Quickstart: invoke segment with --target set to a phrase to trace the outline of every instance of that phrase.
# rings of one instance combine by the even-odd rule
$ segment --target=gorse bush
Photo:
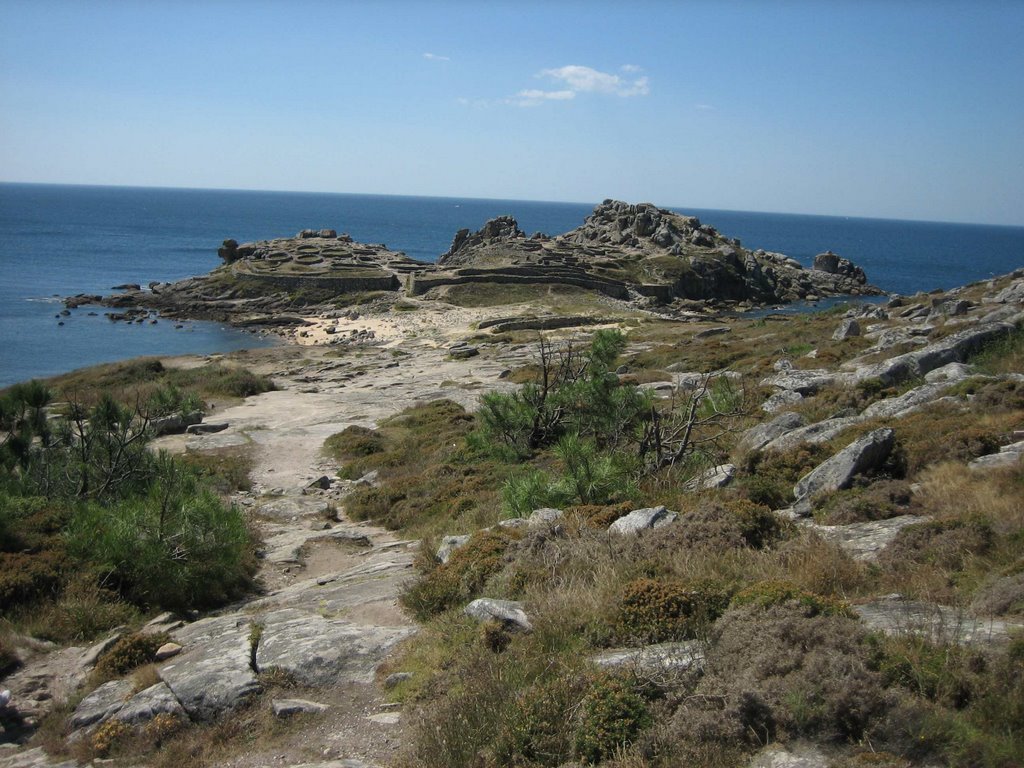
[[[429,570],[417,581],[408,587],[401,597],[401,601],[417,618],[424,619],[456,606],[462,605],[479,595],[487,580],[503,568],[505,553],[511,542],[520,535],[514,530],[499,529],[477,531],[466,544],[453,552],[448,561]]]
[[[626,583],[613,622],[613,634],[621,642],[641,644],[690,639],[695,637],[721,615],[729,604],[730,592],[721,585],[712,583],[689,585],[677,582],[643,578]]]
[[[578,755],[590,763],[596,763],[613,756],[616,750],[629,746],[653,722],[646,702],[624,678],[606,676],[597,679],[582,701],[580,723],[575,739],[575,750]]]
[[[108,651],[101,655],[96,664],[95,673],[100,679],[110,679],[123,676],[136,668],[153,662],[158,649],[170,639],[166,633],[133,633],[121,637]]]
[[[733,607],[754,607],[765,609],[789,604],[799,606],[809,616],[823,615],[853,618],[855,615],[846,603],[802,590],[790,583],[781,581],[761,581],[753,584],[735,594],[729,604]]]

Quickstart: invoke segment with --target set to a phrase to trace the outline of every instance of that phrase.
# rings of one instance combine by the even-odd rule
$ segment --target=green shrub
[[[831,494],[815,511],[815,518],[824,525],[841,525],[885,519],[907,513],[911,500],[911,493],[909,485],[906,481],[881,479],[864,486],[857,486]]]
[[[502,502],[503,510],[509,517],[526,517],[535,509],[550,507],[561,508],[573,500],[552,477],[549,473],[539,470],[528,470],[517,474],[510,475],[502,487]]]
[[[570,714],[585,694],[590,679],[578,674],[541,676],[515,694],[512,705],[497,736],[494,753],[499,765],[523,764],[556,767],[564,764],[573,754],[573,743],[576,723]]]
[[[324,444],[324,450],[334,458],[342,462],[382,453],[385,449],[385,438],[379,431],[356,425],[350,425],[340,432],[328,437]]]
[[[763,745],[777,739],[804,737],[843,741],[860,739],[876,719],[884,715],[890,705],[880,676],[870,668],[870,651],[859,623],[844,616],[814,611],[790,599],[764,607],[754,604],[731,608],[714,624],[707,653],[706,674],[674,714],[667,730],[680,742]]]
[[[988,553],[994,545],[996,536],[988,519],[978,516],[930,521],[908,526],[900,530],[892,542],[880,555],[879,563],[898,571],[913,563],[925,563],[949,571],[962,571],[971,559]]]
[[[95,674],[104,680],[121,677],[137,668],[154,661],[156,651],[170,639],[166,633],[147,634],[143,633],[132,633],[122,637],[96,661]]]
[[[172,369],[168,377],[172,383],[178,386],[191,387],[211,395],[229,397],[244,398],[276,390],[276,386],[270,378],[256,374],[245,368],[215,363],[196,368]]]
[[[429,570],[403,592],[401,602],[418,618],[422,620],[454,607],[467,603],[479,594],[489,578],[501,570],[504,564],[504,555],[510,543],[517,533],[503,529],[477,531],[467,543],[454,551],[448,561]]]
[[[737,592],[732,598],[730,607],[736,608],[748,606],[764,609],[787,604],[796,604],[810,616],[821,615],[852,618],[856,615],[845,602],[807,592],[790,583],[779,581],[759,581]]]
[[[712,583],[688,585],[678,582],[643,578],[627,583],[623,589],[613,621],[613,634],[621,642],[644,644],[694,638],[723,612],[729,603],[730,593],[720,585]]]
[[[580,722],[575,738],[575,749],[578,756],[591,763],[597,763],[614,755],[616,751],[633,743],[642,732],[651,726],[652,718],[645,699],[637,693],[627,681],[617,677],[607,676],[596,679],[581,703]]]
[[[194,473],[183,468],[168,456],[160,457],[159,474],[145,497],[127,499],[105,507],[94,502],[82,506],[73,517],[68,528],[69,551],[82,561],[94,563],[127,598],[140,605],[178,609],[214,606],[240,594],[249,587],[254,569],[253,544],[247,524],[239,509],[226,505],[210,490],[198,482]]]
[[[984,668],[984,660],[978,653],[956,645],[935,644],[920,636],[904,636],[898,637],[872,636],[870,640],[876,652],[875,666],[881,674],[887,686],[898,685],[920,696],[943,705],[959,709],[965,707],[973,698],[973,690],[978,684],[978,670]]]
[[[185,416],[203,411],[203,403],[195,393],[189,391],[183,392],[173,384],[166,384],[156,389],[150,396],[147,403],[146,412],[152,418],[163,417],[178,414]]]

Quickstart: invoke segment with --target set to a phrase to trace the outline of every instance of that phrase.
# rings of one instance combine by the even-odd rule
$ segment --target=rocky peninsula
[[[606,199],[577,229],[554,237],[539,233],[527,236],[511,216],[489,220],[479,231],[460,230],[436,264],[414,260],[381,244],[361,244],[331,229],[303,230],[294,237],[242,244],[227,239],[218,252],[225,264],[208,275],[171,283],[153,283],[146,289],[125,285],[120,293],[108,296],[78,295],[65,300],[69,308],[96,303],[118,310],[112,319],[141,319],[146,310],[156,310],[169,317],[217,320],[241,326],[296,327],[307,317],[327,314],[348,303],[362,302],[367,296],[388,307],[404,298],[459,304],[471,293],[541,291],[554,287],[574,289],[636,309],[656,311],[667,315],[769,305],[843,295],[880,295],[859,267],[829,251],[818,255],[810,269],[782,254],[749,249],[698,220],[644,203],[635,205]]]

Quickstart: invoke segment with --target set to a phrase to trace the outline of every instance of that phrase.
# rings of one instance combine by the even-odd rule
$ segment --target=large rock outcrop
[[[469,282],[547,281],[590,287],[620,298],[633,292],[667,302],[675,298],[763,303],[780,302],[825,295],[879,293],[868,284],[864,271],[830,251],[817,257],[814,269],[805,269],[799,262],[784,255],[744,249],[738,240],[725,236],[693,216],[682,215],[647,203],[633,204],[606,199],[577,229],[552,238],[539,234],[527,237],[513,217],[505,216],[489,221],[476,233],[460,230],[449,249],[438,261],[439,272],[417,274],[413,282],[413,292],[423,292],[437,286]]]

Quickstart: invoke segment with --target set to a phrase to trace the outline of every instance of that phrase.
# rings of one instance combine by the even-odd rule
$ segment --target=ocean
[[[334,228],[362,242],[381,243],[415,258],[432,261],[445,251],[459,228],[477,229],[496,215],[513,214],[524,231],[557,234],[578,226],[595,204],[371,195],[42,185],[4,183],[0,185],[0,387],[30,378],[49,376],[83,366],[143,355],[204,354],[272,344],[273,340],[213,323],[198,322],[133,325],[110,322],[99,308],[93,317],[84,308],[60,318],[60,297],[80,293],[108,293],[117,284],[171,281],[208,272],[220,263],[215,250],[226,237],[242,242],[291,235],[305,228]],[[653,203],[695,216],[748,247],[783,252],[809,266],[815,254],[830,249],[864,267],[870,281],[887,291],[904,294],[949,287],[1005,273],[1024,265],[1024,228],[892,220],[723,211]]]

